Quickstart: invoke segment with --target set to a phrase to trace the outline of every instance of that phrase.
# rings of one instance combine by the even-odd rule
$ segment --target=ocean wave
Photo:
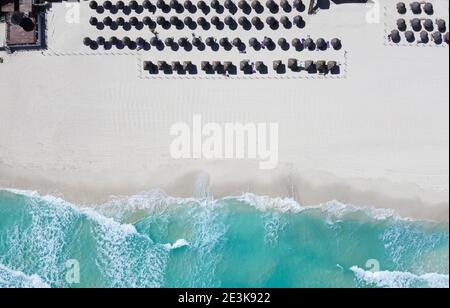
[[[252,193],[242,193],[241,195],[231,196],[215,199],[211,197],[199,198],[192,197],[188,198],[174,197],[170,196],[160,189],[154,189],[136,194],[131,196],[112,196],[110,201],[103,204],[90,207],[79,207],[68,202],[60,198],[49,195],[40,195],[36,192],[13,189],[2,189],[12,193],[32,197],[38,197],[49,202],[57,202],[67,204],[77,211],[95,220],[103,220],[104,223],[112,223],[116,220],[121,222],[120,227],[129,229],[129,232],[135,232],[133,225],[128,225],[123,223],[129,216],[141,211],[145,214],[162,213],[172,207],[193,204],[199,205],[213,209],[216,208],[221,208],[229,201],[237,201],[248,205],[262,212],[273,211],[279,211],[283,213],[289,213],[298,214],[304,212],[319,211],[325,214],[329,223],[333,223],[351,215],[362,214],[370,219],[381,221],[390,219],[394,220],[413,221],[424,221],[400,216],[394,209],[359,206],[343,203],[335,200],[315,205],[302,205],[292,198],[273,197],[257,195]]]
[[[95,240],[96,258],[95,262],[111,287],[157,287],[162,285],[166,254],[162,246],[158,247],[147,235],[140,234],[133,225],[121,223],[98,212],[93,208],[83,208],[72,204],[60,198],[49,195],[42,196],[37,192],[17,190],[7,190],[11,193],[26,197],[26,203],[30,208],[31,226],[24,230],[13,229],[7,236],[8,246],[14,248],[9,251],[9,259],[13,259],[17,263],[23,258],[22,263],[38,269],[39,273],[54,286],[66,286],[63,274],[66,270],[65,261],[72,258],[66,252],[65,248],[68,244],[68,239],[78,233],[76,229],[83,221],[83,217],[92,223],[89,227]],[[25,251],[31,252],[38,257],[27,261]],[[153,275],[147,275],[150,268]],[[136,273],[136,267],[142,270]]]
[[[374,272],[365,270],[355,266],[350,269],[354,274],[359,283],[363,286],[373,286],[383,288],[449,288],[449,275],[433,273],[428,273],[421,275],[417,275],[409,272],[391,271],[378,271]]]
[[[184,239],[180,239],[175,242],[176,243],[170,244],[170,243],[162,245],[168,250],[173,250],[178,249],[184,247],[189,247],[190,245],[190,243]]]
[[[22,272],[13,270],[1,264],[0,265],[0,288],[50,288],[50,286],[43,281],[38,275],[34,275],[28,276]]]

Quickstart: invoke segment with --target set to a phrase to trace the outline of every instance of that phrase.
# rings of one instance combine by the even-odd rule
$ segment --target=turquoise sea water
[[[215,200],[176,199],[168,197],[158,190],[126,198],[120,198],[94,209],[83,208],[58,198],[20,191],[0,191],[0,287],[449,287],[449,224],[402,220],[389,210],[360,209],[333,201],[320,207],[305,208],[288,199],[273,199],[247,194],[240,197]],[[75,272],[79,265],[79,283],[72,283],[69,273]]]

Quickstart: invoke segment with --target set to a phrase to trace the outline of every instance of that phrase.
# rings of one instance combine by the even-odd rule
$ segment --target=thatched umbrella
[[[137,11],[139,8],[139,3],[137,1],[133,0],[131,1],[130,1],[128,5],[132,10]]]
[[[289,44],[285,38],[280,38],[278,41],[278,45],[284,50],[288,49],[289,48]]]
[[[213,46],[215,43],[216,42],[214,37],[208,37],[207,39],[206,37],[205,44],[208,46]]]
[[[195,27],[195,24],[193,20],[190,16],[188,16],[184,18],[184,24],[190,28],[191,28],[191,29]]]
[[[229,10],[231,10],[235,8],[235,3],[234,5],[233,1],[229,0],[225,0],[224,5],[225,8]]]
[[[183,47],[187,46],[188,42],[189,42],[187,38],[185,37],[181,37],[180,39],[179,37],[178,44],[179,46]]]
[[[248,45],[249,43],[250,47],[256,47],[254,46],[260,45],[260,44],[257,38],[256,37],[252,37],[252,38],[248,40]]]
[[[434,29],[434,22],[430,19],[426,19],[423,24],[425,29],[430,32],[432,32]]]
[[[286,16],[282,16],[280,19],[280,23],[287,29],[291,27],[292,25],[288,17]]]
[[[129,20],[130,25],[134,26],[135,28],[139,23],[139,19],[136,17],[131,17]]]
[[[323,50],[322,51],[327,49],[328,47],[327,43],[324,38],[320,38],[316,40],[316,45],[319,50]]]
[[[253,17],[251,23],[252,21],[252,23],[256,29],[260,30],[264,28],[264,24],[260,18],[256,16],[257,17]]]
[[[92,42],[92,40],[90,38],[86,37],[83,39],[83,44],[86,46],[90,46]]]
[[[432,33],[432,37],[434,42],[438,45],[442,44],[443,40],[441,32],[437,31],[436,31]]]
[[[270,11],[272,13],[277,13],[279,9],[279,7],[274,0],[269,0],[266,2],[266,6]]]
[[[434,8],[432,3],[428,2],[426,4],[425,2],[424,8],[424,12],[429,15],[433,15],[434,13]]]
[[[177,11],[179,10],[180,4],[178,1],[179,0],[171,0],[169,6],[173,9]]]
[[[108,16],[103,19],[103,24],[106,26],[111,26],[113,23],[113,21],[111,17]]]
[[[269,16],[268,18],[267,16],[266,22],[271,28],[272,29],[277,29],[279,25],[279,23],[273,16]]]
[[[132,42],[130,38],[128,37],[124,37],[123,39],[122,37],[122,42],[124,46],[130,46]]]
[[[297,71],[299,68],[298,64],[298,60],[292,58],[288,60],[288,68],[292,70],[293,71]]]
[[[427,31],[423,31],[420,33],[420,37],[421,43],[427,44],[429,41],[429,35]]]
[[[217,16],[213,16],[211,19],[211,24],[215,25],[216,26],[220,24],[220,18]]]
[[[328,61],[327,64],[327,69],[332,72],[336,70],[338,67],[338,65],[336,61]]]
[[[315,65],[318,72],[321,73],[325,73],[329,70],[328,69],[326,61],[320,60],[321,61],[316,61]]]
[[[198,47],[202,45],[202,42],[200,38],[198,37],[194,37],[192,40],[192,45],[196,47]]]
[[[256,71],[257,71],[262,74],[266,74],[268,69],[264,62],[262,61],[259,61],[255,62],[255,67]]]
[[[183,71],[183,64],[182,66],[181,62],[177,61],[173,61],[171,66],[172,70],[177,72],[179,73]]]
[[[278,72],[281,68],[282,68],[283,64],[281,60],[277,60],[273,61],[273,69]]]
[[[253,1],[252,1],[251,5],[253,9],[257,14],[261,14],[264,10],[264,6],[262,5],[260,1],[256,0],[255,0]]]
[[[183,64],[183,70],[187,72],[191,72],[193,68],[193,63],[190,61],[184,61]]]
[[[138,37],[135,41],[135,42],[138,47],[142,47],[145,46],[146,42],[146,40],[141,37]]]
[[[306,62],[305,60],[304,67],[307,72],[312,73],[316,71],[316,67],[314,61],[310,60],[307,60]]]
[[[391,40],[395,43],[399,43],[401,40],[401,36],[399,31],[397,30],[393,30],[390,35],[391,36]]]
[[[422,30],[422,24],[420,19],[419,18],[415,18],[411,20],[411,26],[414,31],[418,32]]]
[[[219,61],[214,61],[212,65],[213,70],[217,72],[220,72],[224,71],[224,65]]]
[[[311,38],[307,38],[304,42],[304,46],[308,49],[311,50],[311,51],[316,49],[316,47],[315,43]]]
[[[445,33],[447,29],[446,22],[444,19],[438,19],[436,23],[438,27],[438,31],[442,33]]]
[[[161,42],[158,37],[154,36],[150,39],[150,45],[153,46],[157,46],[161,44]]]
[[[398,30],[402,31],[402,32],[406,31],[407,27],[407,25],[405,19],[401,18],[397,20],[397,24]]]
[[[340,50],[342,48],[342,44],[341,40],[337,38],[333,38],[331,41],[331,46],[332,46],[334,50]]]
[[[304,11],[305,7],[305,5],[304,5],[302,0],[295,0],[293,5],[296,10],[299,11]]]
[[[252,9],[251,7],[246,0],[240,0],[238,4],[238,7],[246,14],[250,14]]]
[[[248,60],[244,60],[240,62],[240,70],[244,72],[247,72],[251,69],[251,65],[250,65]]]
[[[148,71],[152,68],[150,67],[154,64],[150,61],[144,61],[143,64],[143,70]]]
[[[223,38],[221,38],[219,42],[220,46],[225,47],[229,46],[230,44],[229,39],[225,37]]]
[[[192,1],[188,0],[184,2],[184,8],[191,13],[194,13],[196,9],[197,8],[193,5]]]
[[[235,23],[235,21],[233,17],[231,16],[226,16],[224,20],[224,23],[229,26]]]
[[[252,26],[250,22],[247,17],[240,17],[238,21],[238,22],[243,28],[243,29],[247,31],[251,29]]]
[[[149,26],[153,21],[149,16],[145,16],[147,17],[144,17],[142,21],[144,25]]]
[[[297,49],[301,49],[303,46],[301,40],[297,38],[296,38],[292,40],[292,46]]]
[[[157,66],[159,70],[164,71],[169,67],[170,67],[166,61],[158,61]]]
[[[157,19],[157,24],[161,26],[165,25],[167,22],[168,21],[164,18],[166,17],[160,16],[158,16]]]
[[[96,26],[98,23],[98,19],[95,17],[91,17],[89,21],[89,22],[92,26]]]
[[[181,20],[176,16],[172,16],[170,19],[170,23],[175,26],[178,26],[181,22]]]
[[[295,17],[294,18],[294,23],[297,27],[302,28],[305,26],[305,22],[302,16],[298,15]]]
[[[199,1],[197,4],[198,9],[202,11],[202,12],[206,14],[208,12],[209,8],[205,1]]]
[[[158,0],[156,5],[157,7],[158,8],[162,10],[166,8],[167,5],[164,0]]]
[[[235,38],[233,41],[233,46],[237,47],[239,50],[243,44],[241,39],[239,38]]]
[[[164,43],[166,43],[164,44],[168,47],[172,47],[174,44],[175,43],[174,38],[170,37],[168,38],[166,38]]]
[[[270,49],[274,49],[276,45],[275,45],[274,41],[270,38],[269,37],[265,37],[263,41],[263,43],[266,47]]]
[[[110,36],[109,43],[113,46],[114,46],[118,44],[119,43],[119,39],[117,37],[113,36],[111,38]]]
[[[220,8],[220,6],[221,6],[219,1],[217,0],[212,0],[210,5],[211,7],[212,8],[216,10]]]
[[[111,10],[113,6],[112,2],[108,0],[106,1],[104,1],[103,4],[103,8],[106,10]]]
[[[143,8],[149,10],[153,8],[153,5],[150,0],[144,0],[142,4]]]
[[[233,62],[229,61],[225,61],[227,62],[224,62],[224,70],[229,73],[232,73],[234,69],[234,67]]]
[[[123,26],[125,23],[125,19],[122,17],[118,17],[116,20],[116,24],[120,26]]]
[[[209,27],[209,22],[206,20],[207,19],[203,17],[199,17],[197,20],[197,24],[201,26],[204,30],[207,30]]]
[[[417,15],[422,13],[422,8],[420,3],[418,2],[412,2],[410,6],[413,13]]]
[[[407,42],[411,43],[415,42],[415,35],[413,31],[406,31],[405,33],[405,37],[407,41]]]
[[[92,10],[97,10],[99,6],[97,2],[98,1],[90,1],[89,6]]]
[[[292,11],[292,6],[290,4],[288,0],[281,0],[280,2],[280,6],[282,7],[285,12],[287,12],[287,13]]]
[[[201,67],[202,71],[208,72],[208,71],[212,70],[212,67],[209,61],[202,61],[201,63]]]
[[[122,1],[117,1],[116,4],[116,8],[119,10],[123,10],[125,7],[125,3]]]
[[[397,12],[402,15],[406,14],[407,12],[406,4],[404,2],[401,2],[397,3]]]

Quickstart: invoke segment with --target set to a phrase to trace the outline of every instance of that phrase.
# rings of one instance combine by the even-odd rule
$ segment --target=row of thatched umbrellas
[[[416,1],[411,3],[409,7],[410,7],[411,12],[416,15],[422,14],[422,12],[426,12],[424,13],[428,15],[433,15],[434,13],[434,7],[432,3],[430,2],[418,2]],[[406,14],[408,11],[407,5],[403,2],[399,2],[398,4],[397,2],[397,12],[402,15]]]
[[[430,19],[424,19],[414,18],[409,22],[413,31],[418,32],[422,31],[424,29],[429,32],[431,32],[435,30],[435,24],[437,28],[437,32],[443,33],[447,32],[447,26],[446,21],[442,19],[438,19],[434,22]],[[402,18],[401,18],[397,20],[397,29],[402,32],[404,32],[408,29],[408,25],[406,20]]]
[[[191,41],[186,37],[179,38],[176,42],[174,38],[168,38],[163,41],[156,36],[152,37],[149,42],[140,37],[133,41],[128,36],[121,39],[116,37],[112,37],[108,40],[101,36],[94,40],[87,37],[83,40],[84,45],[89,47],[108,44],[112,46],[123,47],[127,47],[131,49],[148,47],[148,45],[156,47],[161,50],[166,46],[176,50],[181,47],[188,51],[192,49],[193,46],[200,50],[204,50],[206,45],[217,51],[220,45],[225,50],[230,51],[234,47],[241,51],[245,51],[247,47],[245,43],[239,38],[231,40],[225,37],[217,40],[213,37],[207,37],[204,43],[199,37],[194,37]],[[324,39],[320,38],[315,41],[310,38],[304,39],[294,38],[291,43],[294,48],[298,51],[306,49],[311,51],[316,50],[325,50],[329,48],[329,44],[335,50],[339,50],[343,47],[340,40],[335,38],[328,42]],[[277,44],[283,50],[287,50],[291,47],[286,38],[280,38],[276,43],[270,37],[266,37],[261,41],[256,38],[251,38],[248,43],[255,50],[267,49],[271,51],[276,49]]]
[[[124,11],[128,10],[129,12],[134,11],[138,13],[142,13],[144,9],[154,13],[158,9],[165,13],[168,13],[173,10],[178,13],[183,13],[185,10],[193,14],[199,10],[206,15],[210,13],[212,9],[221,15],[226,8],[231,14],[236,14],[239,9],[245,14],[251,14],[253,11],[258,14],[262,14],[266,8],[272,13],[277,13],[281,10],[288,13],[294,10],[302,12],[305,10],[305,6],[302,0],[293,0],[295,1],[282,0],[278,3],[273,0],[266,1],[265,5],[258,0],[254,0],[250,3],[249,1],[243,0],[238,1],[226,0],[222,3],[218,0],[213,0],[209,1],[209,5],[206,1],[199,1],[195,4],[189,0],[183,2],[178,0],[173,0],[169,1],[161,0],[154,1],[146,0],[140,5],[137,1],[133,0],[126,4],[125,2],[119,1],[115,4],[108,0],[101,4],[94,0],[89,3],[90,8],[94,10],[107,10],[113,13],[117,12],[120,10]]]
[[[314,73],[329,74],[340,74],[340,65],[335,61],[317,61],[309,60],[302,62],[296,59],[289,59],[286,65],[282,60],[276,60],[272,62],[272,69],[279,74],[284,74],[288,69],[293,72],[298,72],[305,71],[312,74]],[[153,74],[157,74],[161,71],[167,74],[171,74],[176,71],[179,74],[183,74],[187,73],[192,74],[198,74],[197,67],[190,61],[186,61],[182,63],[180,61],[176,61],[169,63],[166,61],[160,61],[155,64],[151,61],[145,61],[143,64],[143,69]],[[222,62],[218,61],[202,61],[200,66],[202,71],[208,74],[237,75],[238,68],[233,62],[229,61]],[[244,60],[239,63],[239,70],[245,74],[253,74],[258,72],[262,74],[267,74],[269,67],[262,61],[257,61],[252,63],[248,60]]]
[[[448,31],[445,35],[438,31],[434,31],[431,35],[430,39],[430,33],[424,30],[419,33],[420,40],[417,41],[415,32],[409,30],[404,32],[404,37],[408,43],[412,43],[416,42],[426,44],[432,40],[435,44],[440,45],[444,42],[449,45],[449,35]],[[397,30],[393,30],[390,35],[390,39],[395,43],[400,43],[402,39],[401,31]]]
[[[144,17],[141,22],[137,17],[132,17],[126,20],[122,17],[118,17],[115,21],[109,15],[101,21],[96,17],[91,17],[89,23],[93,26],[97,26],[100,24],[115,29],[119,26],[123,27],[127,25],[134,27],[138,27],[144,25],[154,29],[159,25],[160,26],[167,30],[173,26],[180,30],[182,30],[185,26],[194,31],[199,26],[204,30],[209,30],[211,25],[215,26],[218,30],[222,30],[226,25],[232,30],[236,30],[239,25],[244,29],[248,31],[254,27],[258,30],[262,30],[266,24],[272,29],[275,30],[279,28],[281,24],[284,28],[289,29],[295,26],[302,29],[305,25],[305,20],[299,15],[291,19],[286,16],[282,16],[279,20],[272,16],[266,17],[265,23],[260,17],[255,17],[250,20],[246,17],[240,17],[237,21],[231,16],[225,17],[223,21],[217,16],[213,16],[209,22],[205,17],[200,17],[196,20],[195,20],[188,16],[181,20],[178,16],[173,16],[168,19],[162,16],[157,17],[155,21],[150,17]]]

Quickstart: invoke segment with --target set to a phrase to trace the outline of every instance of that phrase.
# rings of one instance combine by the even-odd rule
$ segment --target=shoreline
[[[134,182],[110,184],[100,184],[100,179],[75,185],[73,181],[52,182],[47,178],[38,176],[33,179],[27,173],[27,180],[17,178],[9,182],[4,177],[0,178],[0,188],[5,189],[14,189],[37,192],[41,195],[52,195],[83,207],[93,207],[104,204],[117,198],[127,198],[141,193],[158,189],[163,191],[168,196],[176,198],[210,198],[219,199],[227,197],[239,197],[247,193],[262,197],[268,197],[272,199],[288,198],[293,200],[303,207],[319,206],[334,201],[356,207],[394,210],[401,218],[410,219],[428,220],[449,223],[449,212],[448,193],[423,189],[412,183],[408,184],[394,183],[381,179],[342,179],[328,173],[309,170],[304,172],[280,171],[261,180],[261,176],[258,172],[251,174],[248,168],[245,173],[245,164],[241,165],[239,169],[241,173],[234,172],[222,164],[215,163],[213,167],[209,169],[210,173],[200,169],[169,176],[162,176],[153,181],[149,176],[145,182],[149,184],[145,186]],[[0,167],[0,173],[4,174],[5,169]],[[151,174],[167,172],[160,170]],[[239,180],[234,177],[241,176]]]

